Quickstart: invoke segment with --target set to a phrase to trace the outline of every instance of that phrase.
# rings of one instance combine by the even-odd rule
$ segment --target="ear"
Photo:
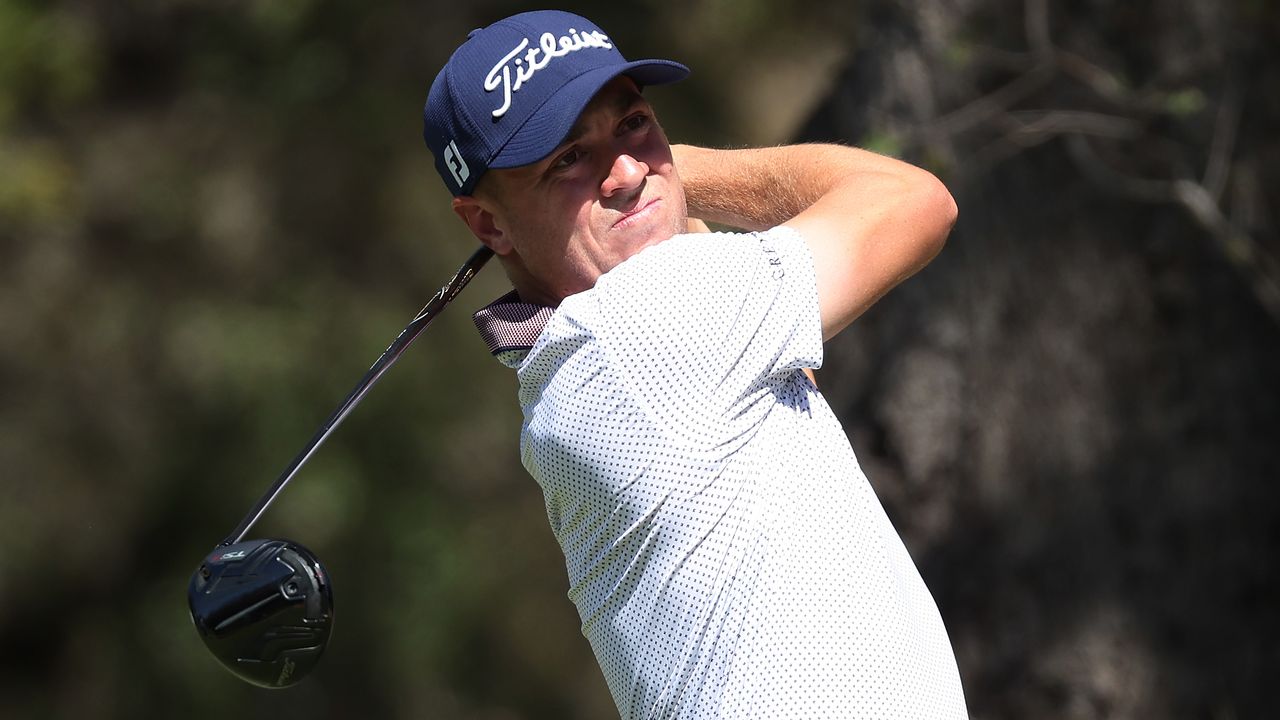
[[[452,209],[462,220],[480,242],[494,251],[496,255],[504,256],[512,253],[512,244],[509,236],[503,229],[494,214],[484,203],[473,196],[459,196],[452,199]]]

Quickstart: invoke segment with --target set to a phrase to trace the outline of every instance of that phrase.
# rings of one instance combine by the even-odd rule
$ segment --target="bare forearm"
[[[842,183],[882,184],[895,182],[897,175],[917,170],[899,161],[856,148],[828,145],[810,144],[779,147],[725,150],[714,150],[685,145],[672,145],[677,170],[684,185],[690,216],[748,230],[764,230],[794,218]]]

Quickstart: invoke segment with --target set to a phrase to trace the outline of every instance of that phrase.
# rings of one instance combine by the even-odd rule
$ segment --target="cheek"
[[[564,191],[547,200],[547,205],[542,211],[551,215],[548,221],[569,244],[574,244],[582,240],[584,236],[594,236],[600,229],[600,215],[595,190],[598,186],[594,181],[584,180],[560,188]]]
[[[537,258],[540,263],[556,263],[573,253],[572,247],[584,228],[590,228],[590,205],[577,202],[575,197],[567,194],[551,193],[538,198],[536,202],[527,205],[514,229],[521,240],[520,244],[529,255]]]
[[[645,161],[651,166],[655,164],[669,166],[673,164],[673,158],[669,143],[661,127],[655,125],[652,131],[646,135],[644,146],[644,152],[650,159]]]

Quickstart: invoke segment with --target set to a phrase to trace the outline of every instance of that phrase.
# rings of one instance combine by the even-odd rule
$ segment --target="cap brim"
[[[642,86],[672,83],[685,78],[689,73],[688,67],[673,61],[651,59],[631,62],[594,69],[573,79],[548,98],[512,136],[488,164],[489,169],[513,168],[531,164],[544,159],[559,146],[572,128],[582,111],[603,86],[619,75],[627,75]]]

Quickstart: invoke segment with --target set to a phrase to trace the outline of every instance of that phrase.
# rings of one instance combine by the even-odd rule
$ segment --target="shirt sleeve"
[[[798,369],[820,367],[822,359],[821,325],[812,257],[803,239],[793,229],[780,227],[759,234],[722,233],[682,235],[641,252],[599,279],[594,294],[598,334],[611,364],[649,412],[676,434],[698,442],[724,442],[745,432],[769,410],[781,385],[800,381]]]

